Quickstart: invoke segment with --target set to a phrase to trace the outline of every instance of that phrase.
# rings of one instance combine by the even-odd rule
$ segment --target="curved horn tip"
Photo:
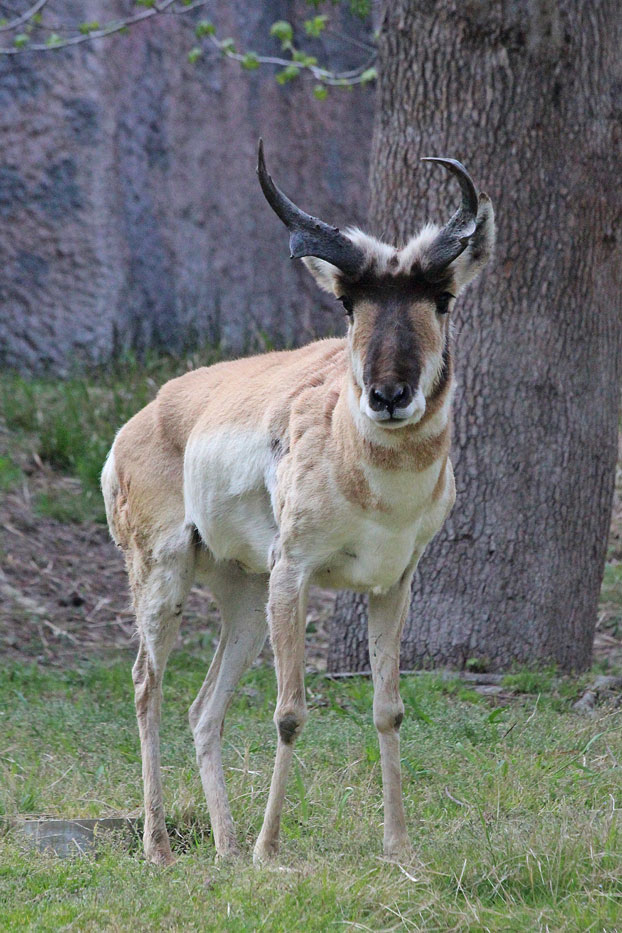
[[[256,170],[258,173],[263,169],[265,172],[265,163],[263,143],[263,139],[260,137],[258,141],[257,165]]]
[[[420,161],[427,161],[440,163],[446,165],[450,165],[455,167],[459,169],[468,174],[468,173],[464,165],[459,161],[455,159],[450,158],[438,157],[421,157]]]
[[[463,209],[474,215],[477,215],[478,205],[478,198],[477,189],[473,180],[464,165],[456,159],[440,157],[423,157],[420,161],[428,161],[442,164],[447,170],[457,178],[463,195]]]

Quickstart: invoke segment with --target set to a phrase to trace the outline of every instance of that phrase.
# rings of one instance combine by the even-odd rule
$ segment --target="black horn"
[[[325,260],[338,268],[348,276],[355,277],[361,272],[365,264],[364,252],[335,227],[331,226],[301,210],[275,185],[266,168],[263,150],[263,141],[259,139],[257,171],[262,190],[269,204],[288,229],[290,233],[290,253],[292,258],[301,258],[310,256]]]
[[[433,275],[441,272],[465,250],[475,230],[478,207],[478,194],[474,183],[465,167],[458,160],[432,157],[425,157],[422,161],[436,162],[441,164],[458,179],[462,193],[462,204],[446,225],[442,229],[426,253],[426,275]]]

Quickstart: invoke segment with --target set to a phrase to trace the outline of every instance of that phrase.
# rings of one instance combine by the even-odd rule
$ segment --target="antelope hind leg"
[[[159,730],[161,714],[162,682],[167,660],[178,633],[183,605],[191,583],[190,555],[186,555],[155,566],[137,583],[138,574],[130,572],[130,576],[140,640],[138,655],[132,671],[135,693],[135,704],[140,738],[144,792],[144,826],[143,843],[146,858],[155,863],[165,865],[173,861],[165,821],[161,775]]]
[[[196,748],[197,761],[208,806],[216,850],[219,857],[236,856],[239,852],[228,800],[222,762],[221,738],[225,715],[239,680],[262,649],[267,633],[265,611],[267,596],[267,576],[247,574],[235,565],[231,564],[214,570],[207,581],[221,612],[222,626],[219,644],[204,683],[190,710],[189,717]]]

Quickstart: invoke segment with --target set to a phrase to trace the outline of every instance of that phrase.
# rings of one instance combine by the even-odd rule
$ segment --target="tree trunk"
[[[428,218],[444,222],[455,206],[455,191],[436,170],[418,161],[424,155],[452,156],[465,162],[479,186],[491,195],[498,217],[498,252],[487,273],[459,304],[456,316],[457,389],[453,454],[458,498],[451,517],[420,563],[402,647],[402,667],[464,667],[471,658],[490,669],[552,662],[568,672],[589,666],[604,561],[615,473],[622,350],[620,231],[622,204],[619,182],[622,19],[616,0],[508,0],[496,5],[456,0],[395,0],[386,6],[380,41],[380,81],[371,170],[371,229],[390,239],[403,240]],[[367,670],[363,598],[344,593],[338,600],[329,653],[329,670]]]

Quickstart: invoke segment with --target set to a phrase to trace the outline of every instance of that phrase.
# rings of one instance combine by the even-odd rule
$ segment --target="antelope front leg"
[[[301,732],[307,717],[304,681],[304,660],[306,609],[308,581],[300,570],[281,557],[271,573],[268,612],[271,640],[274,652],[278,693],[274,719],[277,729],[277,751],[267,806],[261,831],[254,848],[254,862],[260,863],[275,857],[278,851],[280,823],[288,775],[294,750],[294,742]]]
[[[392,858],[402,857],[413,851],[407,833],[402,793],[399,732],[404,712],[404,706],[399,693],[399,660],[401,635],[410,597],[410,587],[413,571],[409,569],[396,586],[383,596],[370,595],[368,631],[370,660],[374,687],[373,715],[379,738],[383,787],[384,815],[384,854]]]

